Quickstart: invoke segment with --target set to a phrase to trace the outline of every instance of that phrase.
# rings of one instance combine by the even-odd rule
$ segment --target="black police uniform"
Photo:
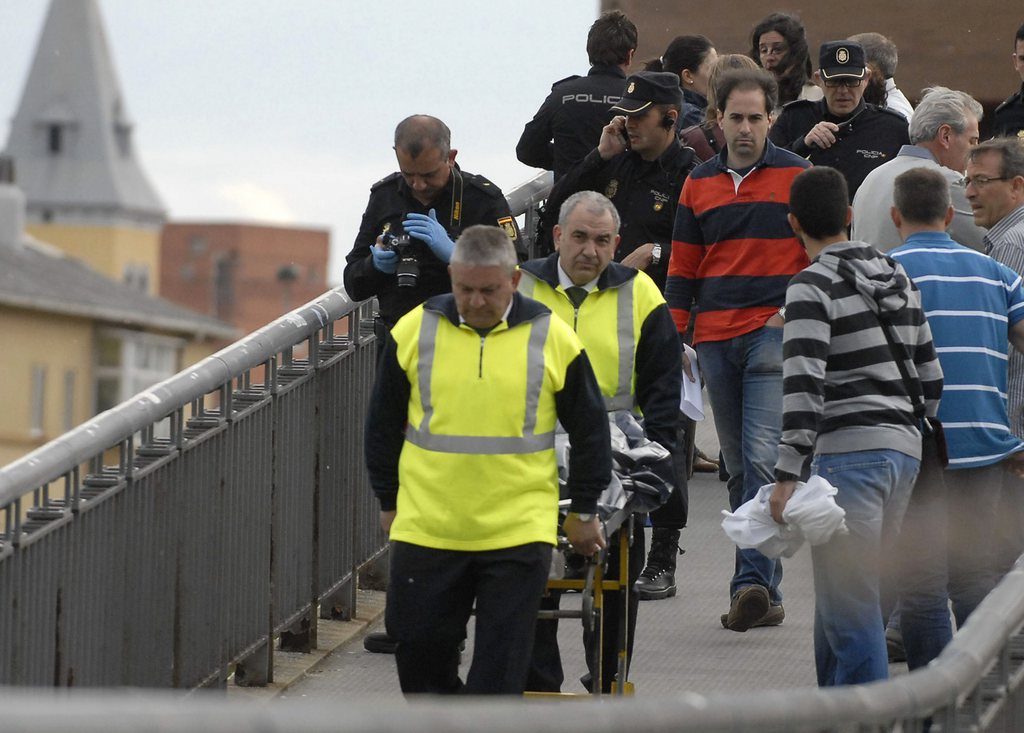
[[[849,115],[838,117],[828,111],[826,100],[822,99],[817,101],[797,100],[786,105],[770,130],[769,137],[773,143],[806,158],[814,165],[832,166],[842,172],[848,182],[850,201],[868,173],[895,157],[903,145],[909,144],[907,120],[899,113],[863,102]],[[804,141],[806,134],[820,121],[832,122],[841,126],[837,142],[827,149],[807,145]]]
[[[431,296],[452,291],[446,263],[437,258],[426,243],[416,239],[411,240],[419,264],[420,274],[416,286],[400,287],[394,274],[383,273],[374,268],[370,247],[383,232],[403,234],[402,222],[411,211],[426,214],[433,207],[439,221],[454,241],[466,227],[479,224],[503,227],[520,251],[521,243],[519,231],[502,191],[484,177],[462,171],[455,166],[447,184],[432,204],[424,205],[416,200],[401,174],[396,172],[374,184],[353,248],[348,255],[343,277],[346,292],[355,300],[364,300],[377,295],[381,320],[389,329],[403,315]]]
[[[674,141],[655,161],[647,161],[634,151],[626,151],[606,161],[602,160],[596,147],[552,188],[546,210],[555,213],[545,221],[545,237],[549,237],[562,203],[577,191],[593,190],[603,194],[613,202],[621,218],[620,241],[614,259],[620,261],[644,243],[654,242],[662,245],[660,264],[650,266],[646,271],[663,292],[665,288],[675,215],[681,189],[688,174],[699,163],[693,150]]]
[[[516,148],[517,158],[526,165],[554,171],[555,181],[559,180],[571,166],[583,158],[599,141],[603,128],[613,117],[610,107],[619,101],[625,87],[626,74],[617,66],[593,66],[585,77],[574,75],[553,84],[552,90],[532,120],[526,125]]]
[[[995,136],[1016,136],[1024,138],[1024,84],[1022,84],[1021,91],[1013,95],[1000,104],[996,109],[993,116]]]

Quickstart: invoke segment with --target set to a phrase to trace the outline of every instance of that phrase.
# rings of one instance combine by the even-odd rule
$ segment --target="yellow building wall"
[[[71,427],[82,424],[94,416],[95,395],[96,329],[106,325],[83,318],[3,307],[0,311],[0,332],[16,347],[0,350],[0,403],[5,407],[0,412],[0,466],[6,465],[66,432],[65,411],[66,390],[65,373],[74,373]],[[223,342],[187,340],[179,353],[178,370],[185,369],[222,348]],[[44,400],[42,430],[33,431],[33,370],[35,366],[45,367]],[[182,338],[181,334],[148,331],[153,334]]]
[[[29,224],[25,229],[31,236],[57,247],[74,257],[82,260],[99,272],[119,282],[123,282],[126,269],[129,265],[146,267],[149,274],[147,294],[156,295],[160,280],[160,230],[154,230],[108,227],[75,226],[55,224]]]
[[[0,403],[5,407],[0,412],[0,465],[4,465],[65,432],[65,373],[74,373],[74,387],[72,393],[72,424],[77,425],[91,417],[94,390],[93,363],[94,326],[90,320],[3,307],[0,311],[0,329],[9,347],[0,351]],[[34,433],[32,424],[33,370],[35,366],[45,367],[44,400],[42,430]]]

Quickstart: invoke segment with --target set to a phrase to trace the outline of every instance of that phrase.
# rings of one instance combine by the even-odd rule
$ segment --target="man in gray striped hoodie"
[[[848,241],[847,230],[851,216],[845,179],[835,168],[815,167],[798,175],[791,188],[789,223],[806,248],[812,264],[792,278],[787,291],[783,354],[783,430],[770,509],[778,523],[808,458],[812,474],[822,476],[839,490],[835,500],[845,510],[848,532],[812,549],[815,590],[815,658],[819,686],[861,684],[889,676],[880,601],[880,559],[890,551],[921,463],[921,417],[936,415],[942,388],[942,374],[918,292],[902,267],[866,243]],[[893,355],[898,354],[905,367],[902,371]]]

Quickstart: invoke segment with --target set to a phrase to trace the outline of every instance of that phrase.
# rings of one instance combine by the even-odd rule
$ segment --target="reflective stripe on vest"
[[[605,400],[607,410],[633,410],[635,400],[632,391],[632,384],[634,365],[635,338],[633,316],[634,276],[622,287],[618,288],[617,315],[617,324],[619,367],[618,387],[614,396]]]
[[[406,440],[423,449],[438,452],[472,454],[526,454],[552,448],[554,444],[554,432],[535,433],[540,399],[544,378],[544,349],[550,322],[550,314],[546,314],[534,320],[530,325],[531,330],[527,348],[525,412],[522,437],[504,436],[439,435],[430,432],[429,426],[433,411],[430,387],[435,355],[436,338],[443,316],[433,311],[424,310],[420,329],[417,373],[423,417],[419,426],[407,425]]]
[[[619,364],[618,365],[618,378],[615,395],[604,397],[606,411],[623,410],[632,410],[635,405],[635,397],[632,392],[632,384],[635,355],[635,336],[633,322],[633,304],[635,276],[616,289],[617,295],[617,331]],[[522,295],[533,298],[538,277],[528,272],[529,277],[522,279],[518,288]],[[557,296],[559,292],[552,287]],[[562,295],[568,299],[563,290]]]

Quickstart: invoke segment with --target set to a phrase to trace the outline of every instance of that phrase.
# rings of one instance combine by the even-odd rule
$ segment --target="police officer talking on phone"
[[[814,73],[814,81],[823,88],[824,98],[816,101],[798,100],[787,104],[771,128],[769,138],[775,145],[789,150],[809,160],[813,165],[834,167],[843,174],[847,182],[851,201],[861,183],[872,170],[894,158],[909,140],[907,119],[897,112],[866,103],[863,98],[868,79],[864,49],[860,44],[850,41],[830,41],[822,44],[819,56],[819,70]]]
[[[682,146],[674,130],[683,103],[677,75],[671,73],[643,71],[627,77],[623,98],[611,108],[616,115],[603,129],[598,146],[564,175],[554,186],[545,209],[556,217],[562,203],[579,190],[593,190],[601,193],[613,202],[621,218],[620,243],[614,255],[615,261],[645,272],[664,290],[675,212],[683,182],[698,161],[692,149]],[[544,226],[548,234],[555,222]]]
[[[352,250],[347,256],[343,278],[346,291],[356,301],[377,296],[379,304],[378,335],[391,328],[401,316],[430,297],[451,291],[448,264],[455,240],[466,227],[479,224],[502,227],[519,251],[521,242],[518,229],[502,191],[487,179],[461,170],[455,161],[457,153],[450,145],[450,130],[444,122],[432,116],[414,115],[401,121],[395,131],[394,144],[399,170],[374,184]]]

